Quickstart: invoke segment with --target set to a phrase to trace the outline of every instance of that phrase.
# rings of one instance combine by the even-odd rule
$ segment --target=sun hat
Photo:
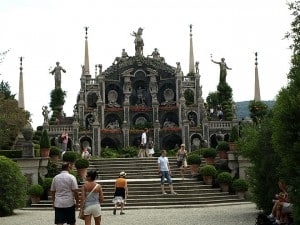
[[[181,147],[185,147],[185,144],[181,144]]]
[[[126,176],[126,174],[123,170],[121,173],[120,171],[120,176]]]

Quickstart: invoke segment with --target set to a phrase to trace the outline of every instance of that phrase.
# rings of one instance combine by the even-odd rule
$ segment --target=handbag
[[[182,160],[178,160],[177,163],[176,161],[177,167],[181,167],[182,165]]]
[[[92,190],[87,196],[82,204],[82,207],[80,207],[81,209],[79,212],[78,218],[82,220],[86,219],[85,218],[83,210],[83,206],[85,202],[85,201],[97,187],[98,185],[97,183],[94,188]]]

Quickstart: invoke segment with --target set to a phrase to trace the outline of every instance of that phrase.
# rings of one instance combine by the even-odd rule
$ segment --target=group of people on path
[[[91,225],[92,218],[94,218],[95,225],[100,225],[102,212],[101,211],[101,204],[104,200],[104,194],[101,185],[96,182],[97,172],[95,171],[88,171],[85,182],[81,189],[81,198],[79,198],[77,181],[75,177],[69,173],[72,169],[72,165],[68,163],[63,163],[61,173],[55,176],[53,179],[51,187],[51,192],[55,214],[55,224],[61,225],[65,223],[72,225],[76,225],[76,209],[79,209],[84,216],[85,225]],[[123,170],[119,175],[115,182],[114,197],[112,201],[114,205],[113,211],[113,215],[116,215],[118,207],[120,207],[120,215],[125,215],[124,208],[128,194],[128,189],[126,177],[126,174]],[[167,195],[164,185],[166,179],[170,189],[170,193],[174,195],[178,195],[174,190],[172,182],[172,174],[166,150],[163,150],[157,160],[158,168],[158,173],[160,177],[161,191],[163,195]],[[181,173],[183,179],[186,166],[186,160],[187,152],[183,143],[177,154],[177,160],[182,160]]]
[[[154,153],[154,142],[152,138],[148,138],[147,136],[148,130],[149,132],[148,128],[145,128],[141,136],[141,139],[139,149],[138,157],[141,158],[147,157],[152,158],[152,157]]]

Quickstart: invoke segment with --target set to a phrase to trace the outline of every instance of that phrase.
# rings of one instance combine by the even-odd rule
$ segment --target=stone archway
[[[101,142],[101,147],[102,149],[107,148],[117,149],[121,148],[121,144],[119,140],[114,138],[106,137],[102,139]]]
[[[181,136],[180,136],[176,134],[171,134],[169,135],[168,135],[162,138],[162,143],[161,145],[162,149],[167,150],[178,148],[179,148],[180,144],[182,143],[182,139]]]

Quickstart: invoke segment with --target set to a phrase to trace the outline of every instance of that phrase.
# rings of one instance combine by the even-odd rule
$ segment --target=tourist
[[[147,150],[146,152],[147,146],[147,138],[148,128],[145,128],[143,134],[142,132],[141,140],[140,149],[138,155],[138,157],[142,158],[147,155]]]
[[[68,135],[68,131],[66,128],[61,135],[62,141],[62,152],[64,153],[66,150],[67,152],[68,137],[69,139]]]
[[[77,207],[79,202],[78,199],[78,190],[77,192],[78,187],[76,178],[72,175],[69,172],[71,168],[69,163],[62,163],[62,172],[54,177],[51,186],[51,192],[53,204],[55,211],[55,224],[62,224],[67,223],[71,225],[75,225],[76,221],[75,214],[75,210]]]
[[[177,165],[180,167],[180,172],[182,180],[184,180],[185,171],[187,167],[187,152],[185,148],[185,144],[181,144],[181,146],[176,155],[177,159],[177,162],[181,162]]]
[[[101,185],[96,183],[94,179],[98,176],[96,171],[89,171],[87,174],[86,179],[86,183],[82,186],[81,199],[81,203],[83,203],[80,208],[81,212],[83,212],[84,215],[85,225],[91,225],[91,222],[92,216],[94,217],[95,225],[100,225],[101,221],[101,204],[104,200],[104,197]]]
[[[149,158],[153,158],[152,157],[154,153],[154,140],[153,142],[152,138],[149,138],[147,149],[147,154]]]
[[[117,208],[119,205],[121,209],[120,214],[120,215],[124,215],[125,214],[123,210],[124,210],[124,206],[126,202],[126,200],[128,196],[128,190],[126,177],[126,173],[123,171],[119,173],[119,178],[116,179],[115,185],[115,189],[113,202],[114,204],[113,215],[116,215]]]
[[[166,177],[171,193],[172,194],[176,195],[178,193],[174,192],[172,182],[171,176],[171,172],[169,162],[167,157],[166,156],[166,150],[163,150],[160,157],[158,159],[158,171],[161,178],[161,190],[163,195],[165,195],[167,194],[164,189],[164,181]]]
[[[84,147],[81,157],[84,159],[88,159],[88,161],[91,157],[91,155],[88,149],[88,147]]]

